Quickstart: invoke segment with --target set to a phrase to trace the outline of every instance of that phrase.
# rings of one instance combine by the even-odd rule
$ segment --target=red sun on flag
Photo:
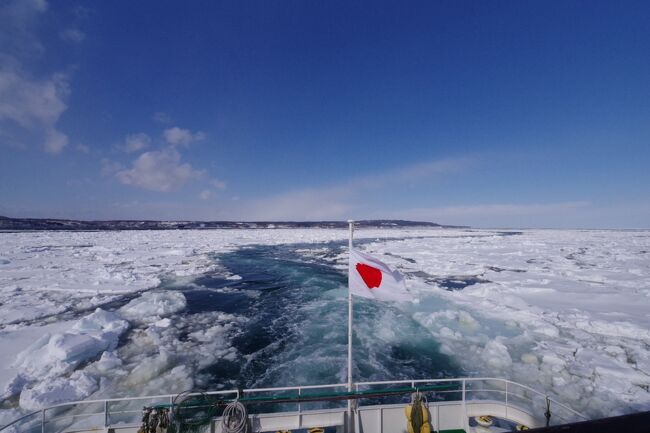
[[[382,274],[381,270],[371,266],[361,263],[356,263],[356,269],[359,274],[362,278],[364,282],[369,289],[377,288],[381,285],[382,279]]]
[[[350,256],[348,280],[350,294],[372,299],[388,301],[407,301],[412,298],[405,285],[405,278],[398,272],[393,270],[374,256],[364,253],[354,249],[350,249]]]

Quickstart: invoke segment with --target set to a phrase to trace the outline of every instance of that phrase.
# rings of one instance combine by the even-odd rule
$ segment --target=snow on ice
[[[11,367],[17,373],[6,385],[1,396],[6,398],[20,392],[20,406],[26,409],[37,409],[41,407],[66,401],[84,399],[98,388],[96,381],[81,371],[75,371],[68,377],[67,373],[71,372],[81,363],[113,349],[117,346],[119,337],[129,327],[128,323],[115,314],[98,308],[96,311],[80,319],[64,332],[50,334],[46,333],[16,355]]]
[[[366,240],[359,249],[378,256],[405,274],[414,302],[398,307],[440,342],[442,352],[454,358],[468,375],[503,376],[547,392],[592,417],[636,411],[650,407],[650,231],[527,230],[519,232],[437,229],[387,229],[383,230],[358,230],[355,237]],[[0,410],[0,425],[27,410],[71,400],[133,394],[175,393],[202,384],[201,370],[219,360],[234,360],[238,354],[231,341],[248,318],[220,312],[200,312],[189,318],[182,314],[188,305],[182,292],[160,286],[189,281],[209,272],[223,272],[224,279],[238,284],[242,278],[221,268],[216,255],[248,245],[306,244],[347,239],[347,231],[322,229],[237,230],[49,233],[0,233],[0,399],[15,397],[19,405]],[[307,259],[328,255],[328,246],[295,250]],[[346,269],[346,254],[338,254],[332,259],[337,269]]]

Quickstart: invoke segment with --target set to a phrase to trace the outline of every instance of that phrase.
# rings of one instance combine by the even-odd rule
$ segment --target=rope
[[[178,428],[178,431],[184,433],[197,433],[205,431],[207,427],[216,413],[216,407],[205,394],[199,391],[186,391],[176,396],[172,402],[173,418]]]
[[[423,415],[421,403],[421,395],[419,391],[417,391],[411,395],[411,414],[410,425],[413,431],[414,432],[419,433],[424,422],[423,419]]]
[[[244,405],[237,400],[226,406],[223,413],[221,426],[224,433],[248,433],[249,431],[248,418],[247,411]]]

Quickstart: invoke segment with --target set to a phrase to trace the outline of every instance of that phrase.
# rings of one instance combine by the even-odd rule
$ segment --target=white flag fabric
[[[385,301],[403,301],[410,300],[411,297],[406,288],[403,276],[399,272],[391,270],[388,266],[373,256],[363,253],[353,248],[350,252],[349,279],[349,290],[354,295]]]

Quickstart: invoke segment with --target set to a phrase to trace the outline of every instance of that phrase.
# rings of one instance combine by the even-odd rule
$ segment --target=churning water
[[[332,243],[324,245],[253,246],[214,256],[223,268],[220,272],[200,277],[182,290],[187,300],[186,316],[209,311],[217,311],[246,317],[231,343],[238,353],[236,360],[220,360],[202,371],[209,376],[208,389],[222,386],[261,387],[338,383],[346,382],[347,342],[347,276],[341,266],[336,267],[337,258],[346,257],[343,243]],[[396,305],[355,298],[354,308],[353,367],[354,380],[359,381],[458,376],[458,368],[450,358],[439,351],[439,346],[430,333]],[[240,280],[227,279],[232,274],[240,276]]]

